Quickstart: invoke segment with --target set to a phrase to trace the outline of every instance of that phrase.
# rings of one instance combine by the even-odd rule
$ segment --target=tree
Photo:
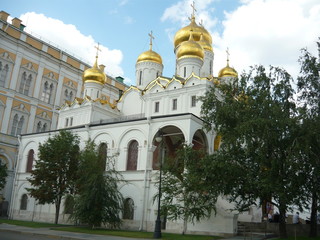
[[[211,161],[208,162],[206,175],[213,177],[208,188],[219,185],[222,193],[228,196],[229,200],[236,203],[236,208],[241,211],[246,209],[251,205],[256,204],[259,199],[259,206],[265,201],[271,201],[280,211],[279,227],[280,237],[287,237],[285,219],[285,214],[291,204],[300,203],[299,199],[303,194],[303,173],[299,167],[299,161],[293,150],[296,146],[299,129],[299,120],[293,98],[292,78],[285,70],[273,67],[267,72],[263,66],[255,66],[247,73],[243,73],[239,81],[235,81],[231,84],[221,84],[209,91],[203,99],[202,116],[206,123],[207,130],[214,130],[222,136],[222,142],[221,149],[215,154],[211,156]]]
[[[317,237],[317,211],[319,207],[320,189],[319,181],[320,183],[320,134],[319,136],[320,128],[320,63],[318,59],[305,49],[302,49],[302,54],[299,59],[301,67],[300,74],[298,78],[299,102],[301,106],[302,123],[299,154],[300,152],[302,161],[301,165],[305,168],[306,175],[305,176],[305,181],[306,197],[311,200],[311,212],[310,237]],[[318,51],[320,55],[320,42],[318,42]]]
[[[89,140],[86,144],[85,148],[81,153],[80,157],[79,176],[77,183],[77,193],[75,197],[75,204],[71,218],[82,223],[87,223],[91,228],[100,227],[102,223],[107,224],[112,228],[120,227],[121,221],[119,215],[122,209],[122,205],[123,199],[121,193],[119,192],[118,185],[122,180],[122,176],[114,168],[114,158],[110,157],[104,160],[108,164],[103,164],[93,141]],[[108,166],[106,172],[104,166]]]
[[[7,167],[5,163],[2,163],[1,158],[0,161],[0,190],[3,189],[6,183],[7,171]]]
[[[35,198],[41,204],[55,204],[55,224],[58,223],[61,201],[64,196],[68,194],[72,194],[75,190],[75,181],[77,178],[77,173],[79,153],[79,137],[68,131],[63,130],[49,139],[44,143],[39,145],[39,159],[36,161],[35,168],[31,173],[31,177],[27,179],[31,184],[32,188],[27,189],[31,196]]]
[[[168,158],[165,161],[163,165],[163,171],[161,187],[162,192],[161,201],[161,214],[171,220],[175,220],[182,219],[184,223],[183,231],[182,234],[185,234],[187,230],[187,222],[192,222],[199,221],[204,218],[209,218],[213,209],[215,212],[215,205],[218,196],[217,192],[204,188],[205,178],[200,177],[205,167],[202,159],[206,157],[203,151],[191,149],[192,147],[184,144],[182,148],[178,149],[174,157]]]

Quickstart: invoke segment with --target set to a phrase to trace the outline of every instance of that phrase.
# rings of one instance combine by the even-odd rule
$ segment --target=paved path
[[[45,237],[53,237],[58,239],[71,240],[125,240],[142,240],[135,238],[119,237],[107,235],[98,235],[81,233],[67,232],[63,231],[51,230],[48,228],[32,228],[13,225],[3,223],[1,224],[0,225],[0,232],[6,231],[13,232],[17,232],[23,234],[33,235],[37,235]]]

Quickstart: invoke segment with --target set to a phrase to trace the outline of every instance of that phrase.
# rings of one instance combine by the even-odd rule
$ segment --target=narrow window
[[[195,107],[196,105],[196,96],[191,96],[191,107]]]
[[[177,110],[177,99],[173,99],[172,104],[172,110]]]
[[[107,144],[105,143],[101,143],[99,146],[99,165],[100,165],[102,170],[105,171],[106,167],[107,155]]]
[[[66,118],[65,123],[65,127],[68,127],[68,124],[69,120],[70,119]]]
[[[47,124],[45,123],[42,128],[41,132],[45,132],[47,129]]]
[[[23,93],[26,95],[30,94],[29,93],[29,92],[31,85],[32,80],[32,76],[33,75],[29,74],[28,79],[27,78],[26,83],[24,87]]]
[[[212,75],[212,67],[213,63],[212,65],[212,60],[210,60],[209,67],[209,75]]]
[[[139,74],[139,85],[143,84],[142,83],[142,71],[140,71]]]
[[[14,119],[13,117],[13,122],[11,130],[11,135],[14,135],[15,137],[16,133],[16,132],[18,124],[18,114],[15,114]]]
[[[18,123],[16,135],[20,135],[22,131],[24,122],[24,116],[22,116],[19,121]]]
[[[37,125],[36,133],[37,131],[37,133],[41,132],[41,130],[42,124],[40,120]]]
[[[124,200],[123,213],[123,219],[133,220],[134,218],[134,202],[131,198],[127,198]]]
[[[34,159],[34,151],[32,148],[30,151],[29,149],[27,160],[26,172],[30,173],[32,170],[33,163]]]
[[[5,87],[5,85],[9,69],[8,64],[5,65],[3,69],[2,67],[2,63],[0,61],[0,87]]]
[[[71,117],[70,120],[70,126],[74,125],[73,124],[73,117]]]
[[[159,105],[160,103],[159,102],[155,102],[155,112],[158,113],[159,111]]]
[[[186,67],[184,67],[184,77],[186,77]]]
[[[20,93],[23,93],[26,83],[27,79],[27,75],[26,72],[23,72],[21,79],[19,90]]]
[[[23,194],[21,198],[20,209],[21,210],[27,210],[27,206],[28,196],[25,194]]]
[[[127,166],[127,170],[137,170],[138,151],[138,142],[135,140],[134,140],[129,143],[128,151]]]

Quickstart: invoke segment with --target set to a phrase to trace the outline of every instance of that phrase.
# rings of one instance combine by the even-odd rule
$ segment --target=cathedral
[[[201,117],[201,102],[198,97],[205,95],[206,91],[222,82],[229,82],[238,76],[236,70],[229,66],[229,56],[225,67],[220,70],[218,76],[213,76],[214,54],[211,35],[202,24],[197,24],[194,12],[190,19],[190,23],[176,32],[173,44],[173,49],[176,59],[175,72],[172,77],[167,77],[162,74],[164,68],[160,54],[153,50],[153,34],[149,34],[150,39],[149,50],[142,53],[137,57],[135,68],[135,86],[126,86],[116,91],[111,91],[110,82],[104,71],[105,66],[99,65],[98,48],[96,58],[92,67],[85,68],[82,72],[81,86],[76,96],[65,100],[59,107],[57,116],[56,127],[43,131],[25,133],[20,137],[9,215],[12,219],[29,220],[43,222],[53,222],[56,208],[51,204],[39,205],[28,193],[26,189],[31,187],[28,178],[37,158],[39,144],[44,142],[61,129],[67,129],[78,135],[81,141],[81,149],[85,147],[85,142],[90,139],[110,157],[114,157],[116,170],[122,174],[127,183],[119,186],[124,199],[123,229],[153,231],[157,214],[157,204],[152,200],[158,190],[157,183],[159,172],[159,153],[160,145],[156,138],[161,131],[162,137],[161,141],[167,155],[173,154],[183,143],[192,145],[194,149],[203,149],[210,155],[219,148],[220,138],[215,132],[206,132],[203,128],[203,121]],[[237,233],[237,220],[251,221],[262,218],[252,211],[240,215],[235,212],[229,211],[231,205],[221,197],[217,203],[217,213],[210,218],[194,223],[188,223],[187,229],[189,233],[220,235],[233,235]],[[162,226],[164,232],[182,232],[183,221],[172,222],[168,221]],[[64,209],[64,205],[67,199],[63,200],[59,219],[60,223],[68,223],[69,214]]]

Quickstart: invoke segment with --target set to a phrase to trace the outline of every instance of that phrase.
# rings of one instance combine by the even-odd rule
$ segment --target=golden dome
[[[200,38],[201,39],[197,42],[202,46],[203,49],[208,51],[213,52],[213,49],[210,43],[204,39],[203,34],[204,33],[201,33]]]
[[[237,71],[233,68],[229,66],[229,62],[228,60],[227,66],[223,68],[219,71],[218,77],[220,78],[221,77],[238,77],[238,75]]]
[[[194,15],[193,17],[192,15],[191,22],[188,26],[187,26],[177,31],[174,38],[174,46],[175,48],[180,44],[183,42],[188,40],[190,36],[190,30],[194,31],[193,32],[194,40],[199,42],[201,33],[203,34],[203,36],[204,40],[208,42],[209,45],[213,44],[212,43],[212,38],[208,31],[203,27],[196,24]]]
[[[155,62],[161,64],[162,64],[162,59],[160,55],[151,49],[148,49],[150,50],[144,52],[140,54],[137,60],[137,63],[145,61],[150,61]]]
[[[96,82],[101,84],[105,84],[106,78],[106,76],[104,72],[98,67],[97,60],[98,57],[96,55],[96,59],[94,64],[93,67],[86,70],[84,72],[82,77],[84,82]]]
[[[193,37],[193,33],[190,33],[189,38],[189,40],[187,41],[182,42],[179,48],[178,49],[177,55],[177,59],[184,57],[197,57],[203,60],[204,56],[204,52],[202,47],[198,42],[194,41]],[[191,30],[190,32],[192,32]]]

